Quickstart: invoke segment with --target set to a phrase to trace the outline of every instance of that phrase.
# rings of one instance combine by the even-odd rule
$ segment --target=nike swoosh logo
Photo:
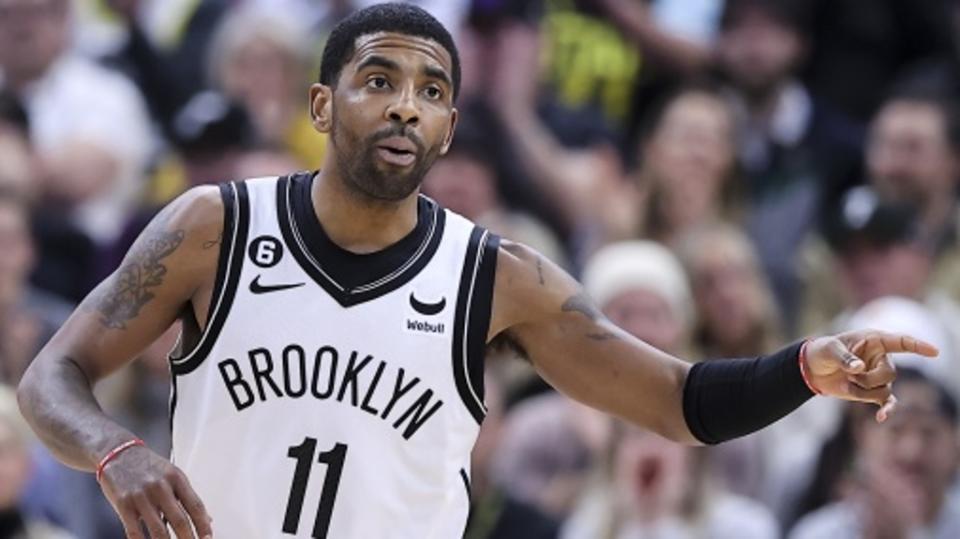
[[[441,312],[445,308],[446,302],[445,297],[436,303],[425,303],[417,300],[411,291],[410,299],[410,303],[413,309],[419,313],[425,315],[435,315]]]
[[[305,283],[280,284],[276,285],[261,285],[259,281],[261,276],[258,274],[250,284],[250,291],[255,294],[261,294],[280,291],[299,287],[304,285]]]

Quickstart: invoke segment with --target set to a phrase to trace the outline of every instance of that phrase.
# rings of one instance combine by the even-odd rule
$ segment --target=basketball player
[[[417,193],[424,174],[450,144],[458,118],[454,104],[460,80],[458,54],[448,32],[423,10],[389,3],[357,12],[335,28],[324,50],[319,84],[309,90],[315,128],[331,137],[323,170],[192,189],[164,209],[144,231],[115,273],[97,287],[32,364],[18,391],[24,414],[53,453],[69,466],[95,472],[130,537],[169,538],[167,522],[178,537],[244,538],[449,538],[461,536],[468,514],[470,452],[485,412],[482,381],[484,348],[497,338],[521,351],[552,384],[574,398],[683,443],[717,443],[764,427],[818,393],[879,404],[880,420],[892,409],[890,351],[935,355],[933,347],[908,337],[866,332],[810,339],[767,357],[689,364],[638,341],[605,320],[574,280],[530,248],[500,239]],[[178,318],[184,323],[180,347],[171,357],[173,458],[159,456],[100,410],[91,386],[132,359]]]

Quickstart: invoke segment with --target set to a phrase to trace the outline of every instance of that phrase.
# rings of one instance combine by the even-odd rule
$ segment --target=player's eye
[[[384,77],[380,76],[373,76],[368,79],[366,84],[368,88],[377,89],[384,89],[389,88],[390,85],[388,80]]]
[[[429,86],[424,89],[424,94],[428,99],[433,100],[440,100],[443,96],[443,91],[439,88],[435,86]]]

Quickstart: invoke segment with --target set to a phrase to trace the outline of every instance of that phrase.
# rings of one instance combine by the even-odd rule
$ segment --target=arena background
[[[451,151],[429,174],[423,190],[443,204],[511,239],[529,244],[580,278],[607,316],[636,336],[684,358],[749,357],[805,335],[865,327],[900,330],[937,344],[943,353],[934,363],[899,357],[908,411],[885,425],[876,425],[870,408],[814,399],[790,417],[761,433],[711,449],[680,447],[590,411],[551,391],[525,362],[500,349],[488,355],[487,398],[491,410],[476,449],[470,538],[733,538],[960,537],[956,392],[960,389],[960,223],[956,194],[960,171],[960,1],[945,0],[421,0],[455,34],[464,67],[460,127]],[[369,0],[0,0],[0,381],[0,537],[111,539],[123,533],[92,476],[66,469],[38,444],[20,418],[12,389],[35,354],[91,288],[115,267],[134,237],[159,207],[193,185],[318,168],[327,142],[308,123],[306,90],[316,75],[325,36],[339,19]],[[174,328],[132,365],[96,389],[103,405],[162,454],[169,449],[167,353],[177,336]]]

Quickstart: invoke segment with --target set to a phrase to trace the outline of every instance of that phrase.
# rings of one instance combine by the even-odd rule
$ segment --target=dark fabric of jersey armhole
[[[176,409],[178,392],[177,394],[177,385],[176,376],[171,376],[171,390],[168,407],[169,407],[168,419],[169,425],[169,431],[172,439],[174,424],[174,417]],[[172,441],[171,443],[171,455],[173,455]]]
[[[464,524],[464,530],[463,535],[465,535],[468,528],[469,528],[472,517],[473,510],[472,495],[472,491],[469,477],[465,469],[461,467],[459,474],[463,482],[466,491],[468,503],[468,508],[467,517]]]
[[[459,286],[454,321],[454,328],[452,340],[452,353],[454,381],[462,401],[479,425],[486,414],[483,404],[483,382],[486,335],[489,331],[493,286],[499,238],[478,226],[472,232],[468,243]]]
[[[489,233],[483,246],[474,287],[474,298],[469,316],[467,343],[468,355],[467,359],[468,375],[472,385],[478,392],[482,400],[485,394],[484,380],[485,368],[485,358],[487,346],[487,337],[490,326],[497,259],[501,239],[497,235]]]
[[[242,182],[220,185],[225,209],[224,238],[221,244],[218,262],[217,275],[208,313],[210,317],[197,345],[191,351],[171,360],[171,371],[176,376],[188,374],[201,365],[213,347],[226,320],[235,297],[246,251],[249,228],[250,209],[246,183]],[[176,361],[189,357],[187,361],[178,363]],[[231,186],[235,187],[236,201],[234,201],[234,190]],[[219,308],[215,308],[219,300]],[[234,216],[234,206],[237,212]]]
[[[472,491],[469,476],[467,473],[465,468],[460,468],[459,474],[463,482],[466,492],[468,500],[472,500]]]
[[[235,223],[234,196],[230,184],[219,184],[219,190],[224,209],[223,226],[218,254],[218,260],[214,286],[210,298],[207,311],[208,315],[214,313],[214,308],[223,288],[231,241],[234,233]],[[187,344],[181,339],[176,350],[170,354],[169,361],[180,361],[196,348],[199,344],[205,328],[198,328],[196,342],[190,344],[188,349],[183,345]],[[196,326],[196,322],[192,316],[190,322]],[[180,316],[186,316],[191,313],[187,312]],[[185,329],[180,333],[185,336]]]

